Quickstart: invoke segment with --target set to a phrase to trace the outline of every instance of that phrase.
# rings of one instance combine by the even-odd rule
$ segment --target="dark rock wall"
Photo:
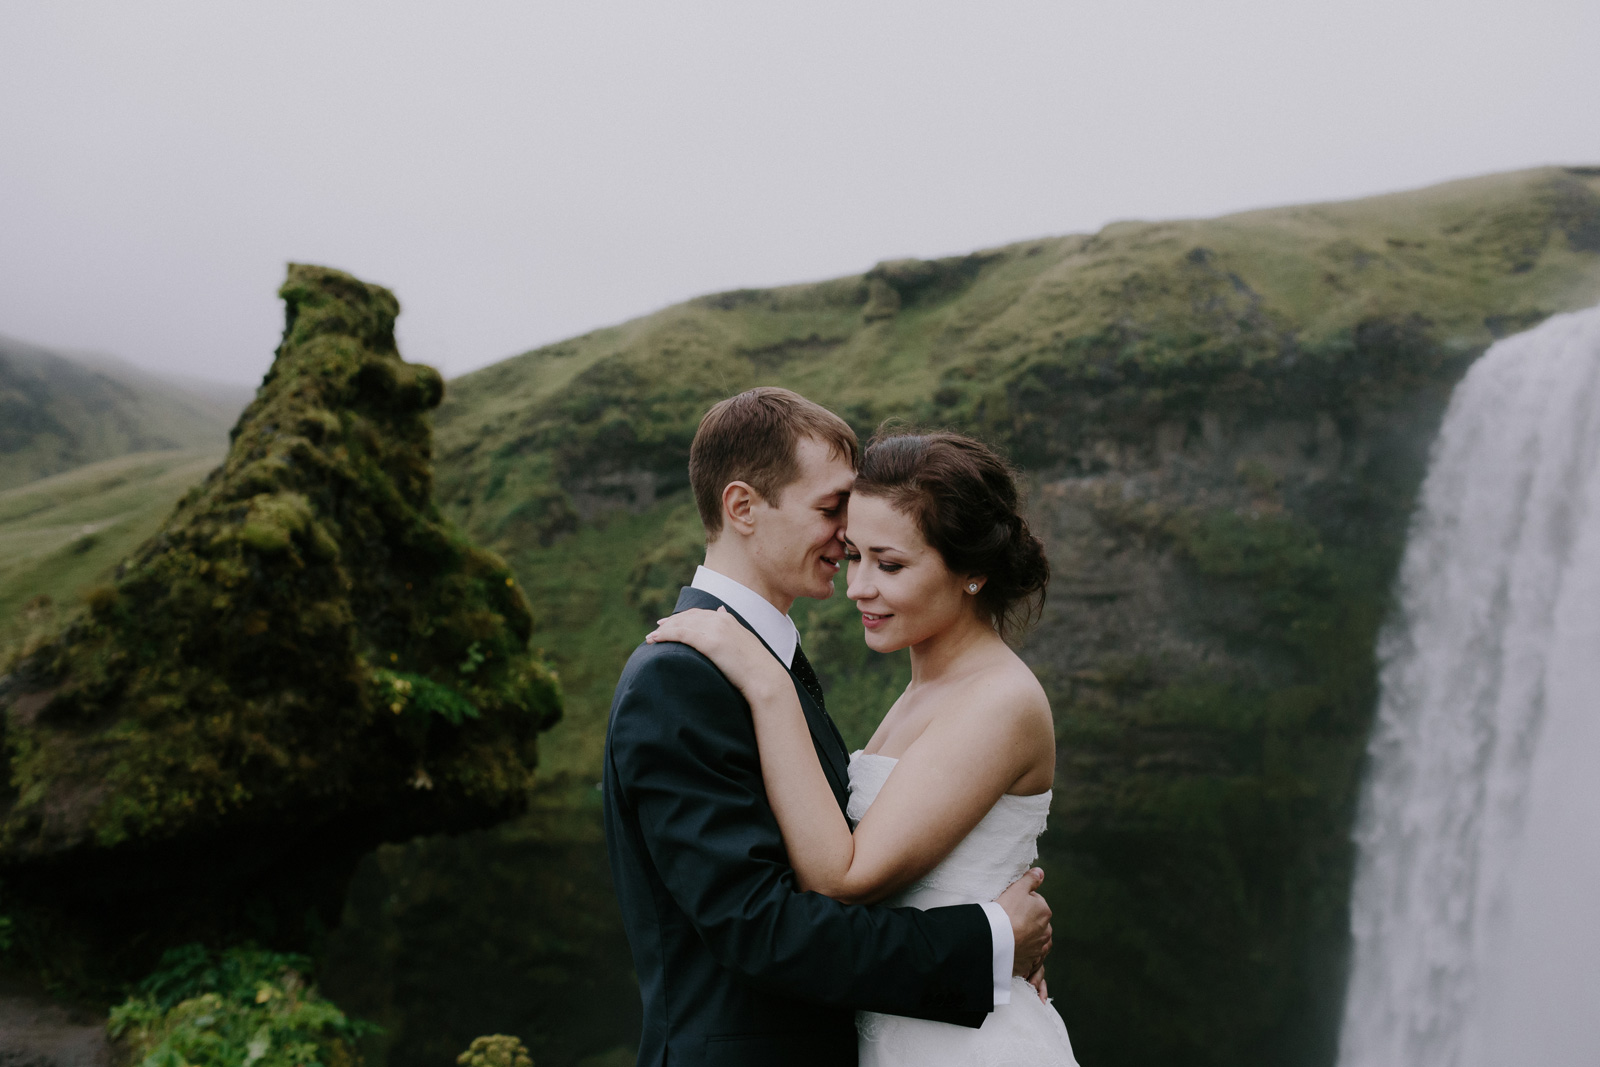
[[[1374,641],[1403,543],[1410,507],[1455,369],[1452,365],[1422,389],[1351,415],[1337,410],[1203,412],[1195,426],[1174,426],[1140,449],[1102,442],[1100,470],[1039,479],[1032,504],[1057,569],[1046,615],[1022,649],[1050,691],[1058,722],[1058,794],[1043,851],[1059,923],[1053,987],[1085,1063],[1330,1063],[1335,1049],[1346,944],[1346,902],[1353,858],[1348,837],[1375,691]]]

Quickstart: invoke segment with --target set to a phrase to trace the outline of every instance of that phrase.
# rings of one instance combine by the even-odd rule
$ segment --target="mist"
[[[951,254],[1038,235],[1091,231],[1114,219],[1203,216],[1267,205],[1353,197],[1527,165],[1600,162],[1600,76],[1592,59],[1600,8],[1576,1],[1358,2],[1318,7],[1251,2],[809,4],[803,9],[732,3],[511,4],[291,3],[263,5],[65,3],[5,6],[0,18],[0,332],[52,347],[109,352],[165,373],[250,384],[269,363],[282,318],[272,294],[288,260],[330,264],[393,287],[402,300],[401,349],[452,374],[704,292],[857,273],[886,258]]]

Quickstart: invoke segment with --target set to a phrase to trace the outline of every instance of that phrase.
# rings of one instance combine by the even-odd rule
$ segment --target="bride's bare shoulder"
[[[967,713],[981,717],[992,727],[1031,736],[1045,730],[1053,739],[1053,726],[1048,698],[1041,684],[1026,663],[1008,649],[1007,654],[966,679],[962,704]]]

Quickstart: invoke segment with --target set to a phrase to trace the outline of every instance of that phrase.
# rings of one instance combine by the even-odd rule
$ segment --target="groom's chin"
[[[825,578],[819,575],[813,587],[805,594],[808,598],[822,600],[830,599],[835,593],[836,589],[835,581],[830,577]]]

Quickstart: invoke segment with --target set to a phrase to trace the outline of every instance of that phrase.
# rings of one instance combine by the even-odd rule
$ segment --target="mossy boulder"
[[[534,624],[528,604],[502,559],[471,544],[440,516],[433,502],[430,412],[444,392],[436,371],[401,360],[392,335],[399,304],[391,293],[334,270],[294,264],[281,291],[288,323],[273,366],[236,427],[226,461],[185,497],[160,532],[121,565],[113,582],[91,593],[87,611],[14,665],[1,698],[10,787],[0,804],[0,861],[9,895],[69,912],[120,896],[166,902],[174,927],[229,927],[228,915],[254,908],[286,877],[299,888],[265,908],[296,927],[314,898],[335,899],[358,854],[378,841],[496,821],[523,808],[536,762],[538,733],[559,717],[556,677],[527,643]],[[226,901],[193,921],[180,921],[187,894],[191,901]]]

